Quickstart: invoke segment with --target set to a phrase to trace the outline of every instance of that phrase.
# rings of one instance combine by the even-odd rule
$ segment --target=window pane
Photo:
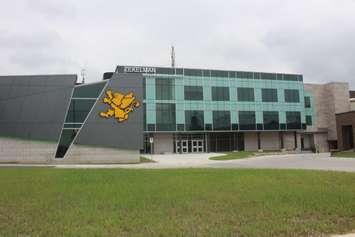
[[[85,100],[81,99],[81,100],[76,99],[72,99],[70,103],[70,104],[67,116],[66,117],[66,123],[83,123],[90,111],[96,101],[94,100]]]
[[[299,91],[294,89],[285,89],[284,92],[285,98],[285,102],[296,103],[300,102],[299,93]]]
[[[185,111],[185,120],[186,130],[204,130],[204,112],[202,111],[195,111],[187,110],[189,111]]]
[[[255,130],[256,128],[256,124],[255,111],[239,111],[239,120],[240,130]]]
[[[254,88],[237,88],[237,91],[238,101],[254,101]]]
[[[203,100],[203,87],[201,86],[185,86],[184,89],[184,96],[185,100]]]
[[[231,128],[230,115],[230,111],[213,111],[213,129],[216,130],[230,130]]]
[[[229,101],[229,88],[227,87],[212,87],[212,100],[215,101]]]
[[[172,78],[156,78],[155,82],[156,92],[156,99],[159,100],[174,100],[175,98],[175,92],[174,79]]]
[[[301,113],[299,112],[286,112],[286,117],[287,129],[301,129]]]
[[[211,70],[211,77],[228,77],[228,71],[215,70]]]
[[[58,158],[63,158],[65,155],[69,147],[76,135],[77,131],[78,130],[70,129],[63,129],[57,149],[55,157]]]
[[[305,108],[310,108],[311,106],[310,98],[311,97],[307,96],[304,98]]]
[[[202,70],[198,69],[184,69],[184,75],[187,76],[197,76],[201,77],[202,75]]]
[[[106,83],[107,82],[102,82],[104,83],[99,83],[77,86],[74,88],[73,97],[74,98],[97,98],[100,94]]]
[[[176,113],[175,104],[169,103],[157,103],[156,106],[156,130],[159,131],[175,131],[176,129]]]
[[[265,102],[276,102],[278,101],[277,94],[277,89],[262,89],[262,101]]]
[[[263,117],[264,129],[267,130],[272,130],[279,129],[279,113],[276,111],[264,111],[263,113]]]
[[[306,125],[311,126],[312,126],[312,116],[308,115],[306,117]]]

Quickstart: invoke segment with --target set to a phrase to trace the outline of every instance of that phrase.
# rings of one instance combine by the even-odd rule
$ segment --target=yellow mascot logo
[[[99,114],[101,117],[108,118],[114,117],[118,122],[122,122],[128,119],[128,114],[134,110],[136,108],[140,106],[140,103],[137,101],[133,92],[130,92],[126,95],[119,92],[113,93],[112,89],[108,89],[106,92],[106,96],[103,100],[103,102],[109,105],[111,107],[106,111],[108,112],[102,112]]]

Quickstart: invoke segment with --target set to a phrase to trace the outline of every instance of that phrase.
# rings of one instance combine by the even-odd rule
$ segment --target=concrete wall
[[[352,99],[350,102],[351,106],[350,110],[353,111],[355,111],[355,99]]]
[[[328,132],[328,140],[337,140],[336,124],[335,113],[341,113],[346,112],[350,110],[349,93],[349,83],[339,83],[331,82],[333,83],[321,84],[304,84],[305,90],[311,92],[314,97],[316,116],[316,120],[314,126],[312,126],[315,130],[310,132]]]
[[[116,163],[138,163],[140,159],[140,155],[138,150],[128,150],[105,148],[74,145],[70,151],[69,158],[59,159],[54,159],[57,143],[51,142],[40,141],[0,137],[0,163],[4,163],[41,164],[71,164],[75,163],[79,164]]]
[[[260,136],[261,142],[261,149],[266,150],[279,150],[280,148],[280,140],[279,133],[277,132],[261,132]]]
[[[162,134],[154,134],[154,153],[157,154],[168,153],[172,153],[174,152],[173,135],[171,134],[166,134],[160,133]]]
[[[316,147],[317,147],[319,152],[327,152],[329,151],[328,138],[328,137],[327,133],[315,133],[314,136],[314,143]]]
[[[38,141],[13,138],[0,137],[0,163],[48,163],[54,156],[55,151],[58,143],[50,142]]]
[[[140,154],[138,150],[132,150],[120,149],[97,147],[92,146],[76,145],[72,145],[72,146],[65,159],[55,159],[51,162],[62,164],[72,164],[70,163],[79,164],[81,163],[86,164],[99,164],[132,163],[138,163],[140,160]]]
[[[254,151],[258,150],[258,144],[257,133],[253,132],[248,132],[244,133],[244,140],[245,150],[248,151]]]

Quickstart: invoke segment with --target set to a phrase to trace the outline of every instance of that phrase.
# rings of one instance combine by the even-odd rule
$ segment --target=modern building
[[[77,85],[77,75],[49,75],[27,76],[8,76],[0,77],[0,162],[37,163],[130,163],[139,162],[139,152],[143,147],[143,111],[141,103],[143,99],[143,78],[141,74],[114,74],[110,80],[104,80],[96,83]]]
[[[88,84],[76,84],[76,75],[10,76],[0,77],[0,162],[120,163],[139,162],[139,152],[150,153],[170,153],[213,152],[243,150],[310,150],[327,151],[337,147],[338,137],[336,123],[336,114],[350,111],[349,88],[348,83],[329,83],[324,85],[304,84],[302,74],[294,74],[200,69],[137,66],[117,66],[115,72],[104,74],[103,80]]]

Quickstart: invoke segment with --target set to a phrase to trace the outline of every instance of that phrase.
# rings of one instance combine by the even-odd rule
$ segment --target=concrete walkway
[[[222,155],[217,153],[202,153],[200,154],[176,154],[154,155],[148,155],[147,157],[157,162],[154,163],[129,164],[125,165],[57,165],[56,168],[126,168],[147,169],[184,168],[260,168],[283,169],[300,169],[321,170],[340,171],[355,172],[355,159],[349,158],[331,158],[329,153],[314,154],[310,153],[304,154],[270,155],[237,160],[231,160],[219,161],[209,160],[210,157]]]
[[[85,165],[81,164],[55,165],[42,165],[0,164],[0,167],[34,167],[75,168],[82,168],[86,169],[91,168],[122,168],[145,169],[156,169],[179,168],[253,168],[276,169],[300,169],[321,170],[340,171],[355,172],[355,158],[331,158],[329,153],[311,154],[313,153],[295,154],[275,155],[261,156],[244,159],[234,160],[227,160],[221,161],[209,160],[210,157],[224,155],[220,153],[201,153],[199,154],[176,154],[154,155],[145,155],[156,162],[152,163],[128,164],[101,164],[103,165],[89,164]]]

